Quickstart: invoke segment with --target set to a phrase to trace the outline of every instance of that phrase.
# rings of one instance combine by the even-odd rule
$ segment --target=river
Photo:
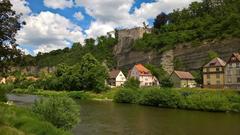
[[[143,106],[127,104],[119,104],[110,102],[96,101],[79,101],[79,106],[81,110],[81,122],[71,131],[76,135],[240,135],[240,114],[236,113],[215,113],[209,112],[191,111],[172,109],[164,109],[160,108]],[[26,96],[8,95],[9,99],[14,101],[18,104],[23,105],[26,99],[26,104],[28,104],[38,98],[34,96]]]

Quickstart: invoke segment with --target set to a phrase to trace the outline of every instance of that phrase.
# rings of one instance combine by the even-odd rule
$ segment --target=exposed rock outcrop
[[[189,71],[198,69],[202,67],[205,63],[208,57],[208,51],[212,50],[213,51],[218,53],[222,59],[227,60],[233,52],[237,52],[240,51],[240,39],[238,38],[232,39],[228,39],[220,41],[204,42],[197,47],[193,47],[190,43],[176,45],[178,46],[174,49],[163,53],[158,53],[154,51],[150,51],[146,52],[142,51],[135,51],[132,46],[135,40],[141,38],[145,32],[150,32],[150,29],[138,28],[127,30],[120,30],[118,33],[118,38],[119,42],[114,49],[114,53],[117,59],[117,63],[119,68],[131,68],[134,64],[139,63],[148,64],[161,65],[169,73],[173,72],[174,67],[173,60],[177,58],[177,59],[181,61],[184,66],[183,70],[187,70]]]

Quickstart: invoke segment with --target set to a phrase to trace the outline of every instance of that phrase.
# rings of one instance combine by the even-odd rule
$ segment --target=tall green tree
[[[104,66],[100,63],[89,53],[85,55],[84,55],[81,61],[79,68],[79,73],[82,77],[81,78],[82,87],[85,91],[85,89],[89,90],[93,90],[97,92],[101,92],[105,87],[105,82],[107,78],[107,70],[105,66]]]
[[[20,60],[16,58],[20,58],[21,54],[21,52],[17,47],[15,36],[18,30],[20,30],[21,26],[26,23],[22,22],[20,22],[20,15],[16,14],[16,12],[11,9],[12,5],[9,0],[1,0],[0,3],[0,73],[4,73],[7,72],[9,66],[19,61]]]

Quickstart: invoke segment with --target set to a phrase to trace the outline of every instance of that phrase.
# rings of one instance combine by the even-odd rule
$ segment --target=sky
[[[58,49],[62,49],[66,47],[71,47],[72,43],[77,42],[84,44],[84,39],[89,38],[97,38],[98,36],[105,35],[116,28],[123,29],[143,26],[143,22],[145,22],[151,26],[155,17],[162,12],[168,13],[175,9],[181,9],[188,6],[192,2],[197,0],[10,0],[13,6],[12,9],[16,11],[18,14],[22,14],[21,20],[24,20],[26,23],[21,30],[17,32],[16,38],[20,48],[27,54],[35,55],[39,52],[47,52]]]

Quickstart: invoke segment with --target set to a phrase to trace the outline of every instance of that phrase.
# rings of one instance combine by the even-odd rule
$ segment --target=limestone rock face
[[[238,38],[234,38],[236,39],[229,39],[221,41],[217,41],[206,43],[204,43],[198,47],[190,47],[190,45],[180,45],[175,49],[174,50],[174,57],[177,58],[182,61],[183,65],[185,65],[185,70],[195,70],[201,68],[204,64],[208,63],[206,61],[208,57],[208,51],[212,50],[213,51],[218,53],[223,60],[228,61],[228,60],[232,53],[240,51],[240,39]]]
[[[143,37],[144,33],[150,33],[151,31],[151,29],[139,28],[133,28],[135,29],[130,29],[122,30],[118,31],[118,43],[114,48],[114,55],[116,56],[117,60],[117,66],[120,68],[127,68],[129,69],[134,65],[138,63],[147,64],[162,65],[166,71],[170,73],[171,72],[173,71],[173,62],[172,64],[173,58],[173,51],[168,51],[162,54],[160,54],[154,51],[145,52],[143,51],[136,51],[132,49],[132,46],[135,40],[136,40]]]
[[[137,51],[132,49],[133,42],[137,39],[142,38],[144,33],[149,33],[150,31],[149,29],[139,28],[133,28],[135,29],[122,30],[118,31],[118,44],[114,48],[114,54],[117,60],[117,64],[118,68],[125,68],[130,69],[134,65],[138,63],[147,64],[161,65],[170,74],[174,69],[173,64],[173,60],[176,58],[182,62],[184,66],[183,70],[190,71],[199,69],[205,64],[208,57],[208,51],[212,50],[218,53],[223,60],[227,61],[231,54],[235,52],[240,52],[240,38],[230,39],[220,41],[202,42],[202,44],[197,47],[193,47],[190,43],[186,43],[177,45],[175,49],[161,53],[153,51],[143,52],[145,51]]]

